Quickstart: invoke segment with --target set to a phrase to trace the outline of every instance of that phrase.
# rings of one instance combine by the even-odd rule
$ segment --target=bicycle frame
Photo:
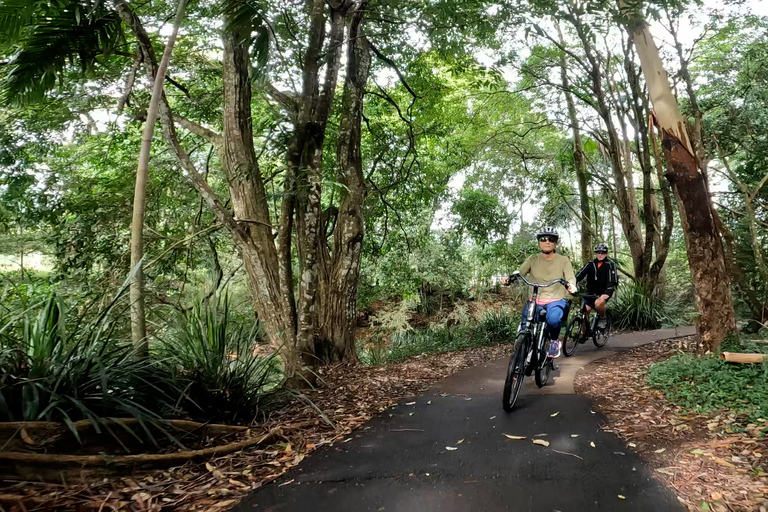
[[[539,292],[539,288],[546,288],[558,284],[565,286],[567,282],[563,279],[558,279],[546,284],[534,283],[530,282],[523,276],[519,272],[515,272],[512,276],[513,279],[519,279],[529,286],[533,287],[533,292],[531,296],[525,319],[520,332],[529,333],[529,340],[536,340],[536,350],[533,350],[533,355],[531,361],[533,368],[538,368],[542,366],[542,362],[547,362],[547,358],[543,351],[545,342],[544,337],[545,330],[539,317],[536,313],[537,309],[536,302]],[[526,347],[526,353],[532,350],[533,347]]]

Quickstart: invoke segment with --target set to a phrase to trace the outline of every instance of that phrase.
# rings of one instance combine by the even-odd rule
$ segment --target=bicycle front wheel
[[[527,351],[530,344],[530,337],[526,334],[519,334],[515,343],[515,349],[512,355],[508,366],[506,379],[503,394],[503,407],[506,412],[510,412],[513,408],[521,389],[525,376],[525,360]]]
[[[548,354],[550,347],[551,341],[545,338],[539,354],[535,376],[535,382],[538,388],[544,387],[548,382],[550,373],[552,369],[553,359],[548,356]]]
[[[611,332],[612,324],[612,320],[610,311],[606,311],[606,325],[604,329],[600,329],[595,326],[595,328],[593,331],[593,342],[595,346],[599,348],[605,346],[610,336]]]
[[[563,341],[563,352],[566,357],[572,356],[576,350],[581,338],[581,331],[582,321],[581,317],[577,316],[571,320],[566,328],[565,337]]]

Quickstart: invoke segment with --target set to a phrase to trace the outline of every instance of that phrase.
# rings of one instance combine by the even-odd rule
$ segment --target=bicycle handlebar
[[[542,288],[553,286],[555,284],[560,284],[567,288],[569,283],[566,279],[561,278],[554,280],[549,283],[545,284],[533,283],[528,281],[519,271],[515,271],[510,277],[510,284],[518,279],[522,280],[526,285],[531,286]]]

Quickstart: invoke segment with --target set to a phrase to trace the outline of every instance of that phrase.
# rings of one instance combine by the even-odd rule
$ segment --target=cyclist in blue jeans
[[[576,280],[571,262],[568,257],[556,253],[556,245],[559,239],[557,229],[550,227],[545,227],[537,233],[540,253],[528,257],[518,270],[526,278],[538,283],[547,283],[557,279],[565,279],[568,283],[568,289],[558,286],[540,289],[536,304],[535,315],[542,309],[546,310],[546,319],[550,344],[549,356],[554,358],[560,355],[561,343],[558,339],[565,310],[567,306],[567,292],[576,292]],[[530,300],[523,307],[523,317],[524,319],[530,306]],[[505,285],[509,284],[508,278],[501,281]]]

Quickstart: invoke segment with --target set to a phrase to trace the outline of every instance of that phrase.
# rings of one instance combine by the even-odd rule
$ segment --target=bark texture
[[[335,216],[332,251],[328,251],[325,235],[320,242],[322,259],[320,275],[319,318],[319,337],[317,347],[318,357],[327,362],[356,360],[355,342],[357,287],[361,262],[364,222],[362,209],[366,194],[362,165],[361,144],[361,126],[364,95],[371,61],[368,40],[360,31],[367,2],[361,2],[352,14],[348,29],[347,65],[341,112],[341,120],[337,153],[338,168],[337,179],[343,186],[340,193],[340,204]]]
[[[727,334],[735,329],[735,317],[723,250],[712,209],[705,178],[699,169],[689,137],[672,91],[656,45],[645,23],[641,21],[634,21],[630,28],[655,110],[656,120],[661,131],[662,147],[667,163],[667,178],[671,183],[676,196],[681,217],[681,224],[685,235],[696,304],[699,315],[697,328],[703,348],[710,351],[716,351]]]

